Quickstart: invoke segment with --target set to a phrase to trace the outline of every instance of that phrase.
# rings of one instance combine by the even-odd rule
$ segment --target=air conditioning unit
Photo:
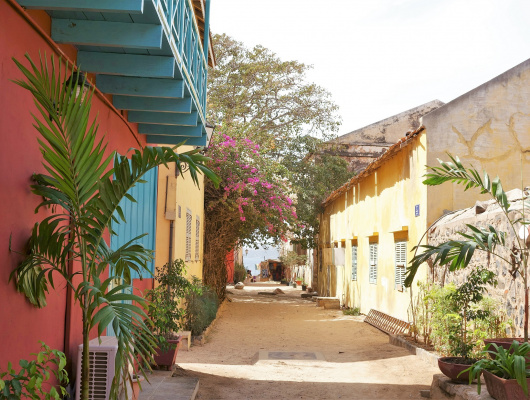
[[[102,336],[102,337],[94,339],[89,342],[89,400],[108,400],[110,395],[110,389],[115,373],[115,360],[118,348],[117,338],[113,336]],[[77,373],[76,386],[76,400],[81,400],[81,372],[83,345],[81,344],[78,349]]]

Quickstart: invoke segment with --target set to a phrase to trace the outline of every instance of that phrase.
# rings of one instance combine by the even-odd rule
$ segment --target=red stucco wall
[[[2,177],[0,183],[0,369],[5,369],[8,361],[18,364],[19,359],[29,357],[29,353],[37,351],[39,339],[54,348],[60,349],[75,357],[77,347],[81,340],[80,312],[76,303],[71,309],[70,316],[66,313],[67,295],[64,282],[57,278],[56,285],[57,289],[49,294],[47,307],[39,310],[30,305],[22,295],[16,292],[13,283],[8,282],[9,275],[20,258],[8,250],[9,238],[12,234],[12,248],[22,251],[34,223],[46,216],[46,210],[35,214],[34,209],[40,200],[30,192],[31,175],[35,172],[44,172],[37,141],[37,132],[33,127],[30,112],[36,112],[30,93],[9,81],[23,77],[12,61],[11,56],[23,61],[25,52],[36,62],[40,53],[49,55],[56,52],[25,19],[20,16],[8,2],[2,0],[0,7],[0,169]],[[98,115],[100,135],[106,134],[109,151],[116,150],[123,154],[131,147],[139,147],[136,136],[142,145],[146,142],[141,135],[133,134],[125,122],[107,105],[95,95],[91,117]],[[31,16],[49,33],[49,19],[44,12],[30,12]],[[63,51],[71,57],[75,57],[75,49],[69,46],[62,46]],[[152,280],[145,280],[138,285],[143,289],[152,286]],[[65,331],[67,340],[65,349]]]

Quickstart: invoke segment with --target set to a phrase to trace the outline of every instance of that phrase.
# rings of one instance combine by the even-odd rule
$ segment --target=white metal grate
[[[350,279],[355,280],[357,280],[357,250],[358,250],[357,246],[352,246],[352,278]]]
[[[396,241],[395,244],[395,289],[403,291],[406,271],[406,265],[407,241]]]
[[[374,284],[378,283],[377,282],[377,272],[378,250],[378,243],[370,243],[369,248],[369,283]]]
[[[111,385],[115,372],[115,359],[118,347],[116,337],[106,336],[101,336],[101,344],[97,338],[90,341],[89,346],[89,375],[88,379],[89,383],[89,400],[106,400],[109,398]],[[78,349],[78,359],[76,389],[76,400],[81,399],[81,387],[80,383],[83,345],[80,345]]]
[[[198,260],[200,259],[200,220],[198,216],[196,216],[196,226],[195,245],[195,259]]]

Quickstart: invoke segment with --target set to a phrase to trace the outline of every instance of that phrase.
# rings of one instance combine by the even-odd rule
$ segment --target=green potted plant
[[[527,230],[530,220],[527,215],[527,210],[530,206],[528,200],[524,199],[521,209],[512,210],[506,194],[498,177],[492,180],[486,172],[482,174],[473,168],[465,168],[457,157],[449,156],[451,161],[447,162],[439,160],[440,167],[431,167],[423,183],[427,185],[440,185],[446,182],[453,182],[464,186],[465,190],[475,188],[479,190],[481,194],[488,194],[494,201],[499,208],[509,227],[513,240],[507,240],[507,233],[490,224],[485,228],[473,225],[467,224],[468,232],[458,232],[461,238],[457,240],[449,240],[437,245],[417,245],[414,250],[422,249],[423,252],[414,256],[410,263],[405,281],[405,286],[410,287],[418,270],[423,263],[432,260],[434,265],[447,266],[450,272],[465,268],[469,265],[476,250],[480,251],[496,258],[502,262],[506,262],[511,268],[510,272],[516,280],[519,276],[523,284],[525,301],[524,310],[524,338],[500,339],[499,344],[504,342],[506,346],[514,339],[528,341],[529,292],[528,269],[528,234],[519,235],[519,229]]]
[[[302,279],[301,286],[302,284],[302,291],[306,291],[307,287],[307,281],[306,283],[305,279]]]
[[[530,351],[530,344],[526,342],[522,344],[514,340],[508,350],[493,343],[486,346],[486,351],[491,357],[479,360],[466,370],[469,374],[469,383],[476,378],[478,383],[476,392],[481,393],[481,382],[478,378],[482,372],[489,393],[494,399],[501,400],[520,400],[530,398],[528,394],[528,386],[530,383],[530,363],[526,357]],[[493,350],[490,349],[492,345]]]
[[[481,309],[477,305],[484,299],[484,294],[487,290],[485,285],[496,285],[497,281],[493,272],[488,270],[483,267],[480,267],[470,273],[463,283],[454,290],[446,295],[446,301],[450,308],[449,312],[445,315],[446,323],[446,327],[448,332],[449,356],[438,358],[438,364],[442,373],[455,381],[468,382],[468,373],[461,373],[476,361],[472,357],[472,353],[476,344],[469,332],[471,322],[477,320],[484,320],[489,317],[490,311]]]
[[[185,277],[186,271],[186,265],[182,259],[178,259],[174,261],[166,263],[163,267],[156,269],[156,279],[158,286],[151,290],[146,291],[146,297],[149,302],[147,306],[147,313],[153,325],[152,331],[156,339],[156,353],[153,358],[158,366],[171,367],[175,362],[181,337],[176,335],[182,326],[182,320],[185,315],[185,308],[180,304],[188,293],[198,289]]]
[[[61,385],[67,385],[69,382],[68,375],[65,369],[66,363],[66,359],[65,354],[57,350],[53,350],[41,341],[41,352],[30,354],[37,357],[35,360],[20,360],[19,363],[21,369],[17,372],[9,362],[6,372],[0,372],[0,399],[4,399],[8,400],[25,398],[26,399],[38,400],[42,399],[49,400],[59,400],[67,396],[67,390]],[[50,377],[52,373],[59,384],[58,389],[47,382]]]

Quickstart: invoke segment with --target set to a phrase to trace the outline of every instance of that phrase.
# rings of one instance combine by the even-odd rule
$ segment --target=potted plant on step
[[[485,285],[491,285],[496,286],[497,281],[493,272],[488,270],[483,267],[479,267],[469,275],[465,281],[452,292],[447,295],[447,302],[451,308],[450,312],[445,317],[447,325],[450,356],[438,358],[438,364],[442,373],[455,381],[464,382],[468,381],[468,373],[462,373],[477,360],[472,358],[472,353],[476,344],[469,332],[470,322],[478,320],[484,320],[488,318],[490,313],[488,310],[483,310],[478,307],[479,302],[484,298],[484,294],[487,290]]]
[[[494,344],[487,345],[486,351],[491,357],[479,360],[466,370],[469,374],[469,382],[476,378],[478,383],[476,392],[481,393],[481,382],[478,378],[482,372],[489,393],[494,399],[501,400],[516,400],[529,399],[528,388],[530,381],[530,364],[526,358],[530,350],[530,343],[520,343],[514,339],[508,350]]]
[[[305,279],[302,279],[302,284],[301,282],[302,287],[302,291],[306,291],[307,287],[307,281],[306,283]]]
[[[528,227],[530,220],[527,214],[530,206],[525,194],[521,192],[522,201],[520,208],[512,208],[507,196],[498,177],[492,180],[486,172],[482,174],[473,168],[465,168],[457,157],[449,156],[450,162],[439,161],[440,167],[431,167],[423,183],[432,186],[438,185],[448,182],[456,183],[464,186],[465,190],[475,188],[479,190],[481,194],[488,194],[499,208],[504,219],[508,224],[510,237],[514,240],[507,240],[507,232],[501,231],[491,224],[486,227],[482,227],[467,224],[468,232],[458,232],[461,238],[457,240],[449,240],[437,245],[417,245],[414,250],[424,249],[422,253],[414,256],[410,263],[405,282],[405,287],[410,287],[418,270],[423,263],[432,260],[434,265],[447,266],[450,271],[456,271],[467,267],[471,261],[475,251],[485,252],[489,257],[494,257],[510,266],[510,272],[516,280],[519,276],[523,283],[524,293],[524,342],[528,341],[529,290],[528,273],[529,242]],[[521,340],[521,338],[512,338],[509,342],[514,339]],[[506,342],[505,338],[499,342]]]
[[[178,259],[163,266],[162,268],[157,268],[156,279],[158,286],[153,289],[146,292],[146,297],[149,302],[147,308],[147,313],[153,324],[153,331],[158,347],[154,356],[154,360],[159,367],[164,367],[169,368],[174,365],[180,343],[181,337],[175,334],[181,329],[181,321],[185,314],[185,310],[180,304],[183,298],[191,291],[197,290],[195,286],[185,278],[186,266],[182,259]]]

